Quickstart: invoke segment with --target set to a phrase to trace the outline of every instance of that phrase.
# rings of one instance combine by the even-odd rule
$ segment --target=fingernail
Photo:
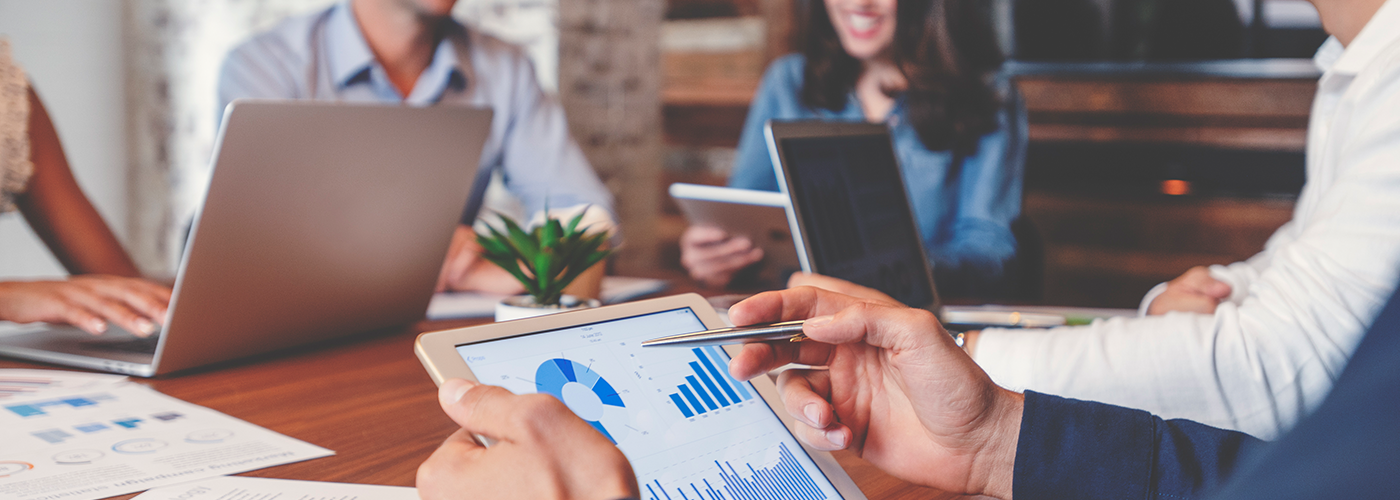
[[[804,321],[803,325],[808,326],[819,327],[831,322],[833,319],[833,315],[827,315],[823,316],[819,316],[808,319]]]
[[[814,427],[820,427],[820,411],[815,404],[815,403],[804,405],[803,413],[808,421],[808,424]]]
[[[92,331],[101,333],[107,331],[107,325],[106,321],[98,319],[99,320],[93,320],[90,324]]]
[[[845,442],[846,438],[841,429],[834,429],[824,433],[828,441],[837,447],[844,448],[846,444]]]
[[[462,379],[449,379],[442,384],[439,393],[440,400],[442,404],[454,404],[461,400],[465,393],[475,386],[475,383]]]
[[[144,319],[139,319],[134,322],[134,326],[138,329],[137,333],[148,335],[152,334],[155,330],[155,325],[151,321]]]

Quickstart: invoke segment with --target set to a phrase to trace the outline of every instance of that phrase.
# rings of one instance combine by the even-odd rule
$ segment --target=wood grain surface
[[[439,410],[435,386],[412,351],[417,333],[480,324],[483,320],[421,322],[410,328],[355,337],[324,344],[155,379],[133,379],[171,396],[201,405],[336,452],[334,456],[256,470],[240,475],[262,477],[386,485],[413,486],[418,467],[457,426]],[[871,499],[918,499],[953,498],[957,496],[911,485],[881,472],[852,453],[837,453],[837,458]],[[0,368],[51,368],[55,367],[0,359]]]

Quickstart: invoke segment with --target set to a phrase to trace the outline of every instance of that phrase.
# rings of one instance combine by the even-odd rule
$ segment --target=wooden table
[[[173,397],[201,405],[337,452],[334,456],[257,470],[242,474],[248,476],[387,485],[414,486],[416,469],[457,426],[441,412],[436,397],[436,388],[412,351],[417,333],[480,324],[487,320],[461,320],[457,321],[425,321],[398,331],[343,339],[331,345],[314,346],[157,379],[134,379]],[[871,499],[954,498],[948,494],[915,486],[889,476],[850,453],[841,452],[836,457]],[[23,362],[0,360],[0,368],[51,368]]]

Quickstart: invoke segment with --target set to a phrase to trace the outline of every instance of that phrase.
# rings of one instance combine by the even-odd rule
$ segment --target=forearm
[[[1139,410],[1027,392],[1016,451],[1013,496],[1018,500],[1048,498],[1194,498],[1218,484],[1232,472],[1243,456],[1263,442],[1241,433],[1208,427],[1194,422],[1177,420],[1168,421]]]
[[[67,270],[73,274],[105,274],[129,277],[140,277],[140,272],[95,208],[83,193],[70,169],[55,129],[38,96],[30,91],[31,108],[29,134],[34,171],[27,190],[16,202],[30,226]]]
[[[977,335],[972,346],[975,360],[1001,385],[1019,390],[1029,389],[1147,410],[1169,418],[1185,418],[1269,438],[1286,429],[1325,395],[1336,372],[1345,364],[1346,355],[1323,330],[1297,325],[1298,318],[1269,317],[1257,304],[1244,309],[1224,303],[1215,315],[1177,313],[1143,318],[1113,318],[1087,326],[1039,330],[987,329]]]

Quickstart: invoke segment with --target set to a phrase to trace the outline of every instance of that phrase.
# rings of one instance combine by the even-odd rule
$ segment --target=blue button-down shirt
[[[1000,116],[1000,129],[981,137],[977,154],[962,157],[960,169],[951,169],[956,156],[949,151],[934,151],[926,148],[910,122],[903,98],[898,99],[887,120],[923,241],[935,271],[940,292],[954,297],[970,290],[986,291],[982,284],[1000,282],[1017,249],[1010,225],[1020,214],[1027,124],[1017,95],[1007,92],[1006,104]],[[752,103],[740,141],[735,166],[729,182],[732,187],[776,191],[778,182],[767,148],[763,127],[768,120],[804,120],[865,121],[865,113],[853,92],[845,108],[837,112],[805,106],[800,99],[805,61],[802,55],[788,55],[771,64]]]
[[[287,19],[269,31],[254,36],[231,51],[223,66],[218,88],[220,114],[236,98],[272,98],[359,102],[405,103],[411,105],[463,105],[493,108],[493,123],[481,157],[474,198],[479,203],[492,171],[501,168],[507,188],[533,213],[547,206],[559,208],[588,203],[613,211],[612,198],[570,136],[562,107],[539,89],[532,65],[516,47],[458,25],[439,43],[430,66],[421,74],[412,90],[406,97],[391,83],[382,65],[375,58],[347,1],[310,14]],[[475,207],[468,207],[467,214],[475,214]]]

